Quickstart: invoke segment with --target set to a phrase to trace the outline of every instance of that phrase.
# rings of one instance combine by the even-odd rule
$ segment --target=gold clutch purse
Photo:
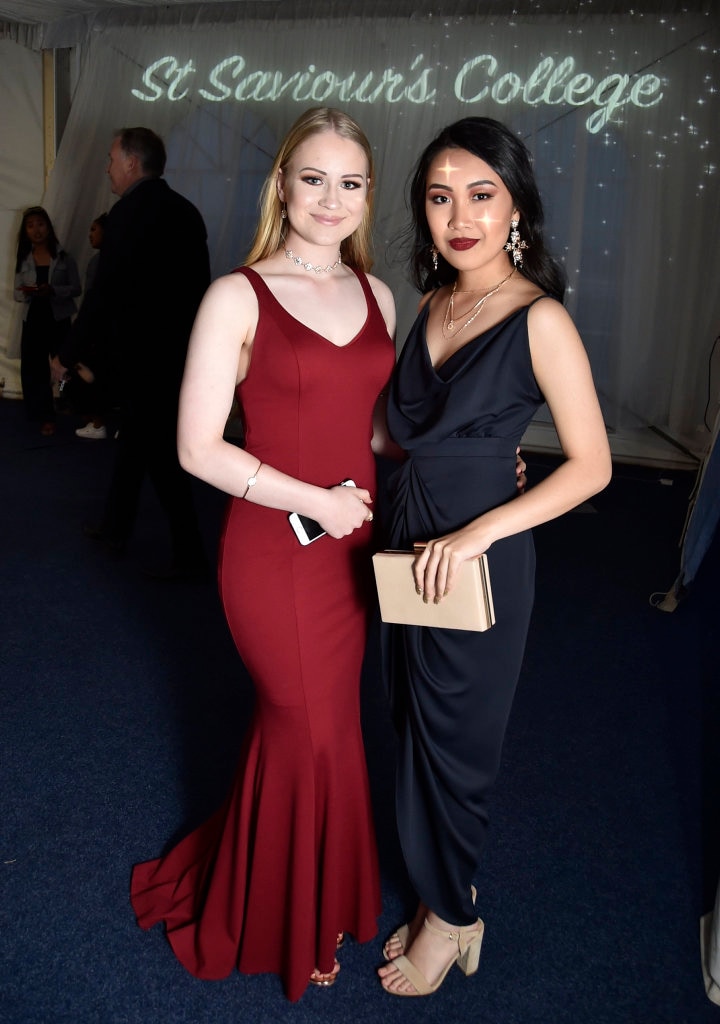
[[[452,590],[439,604],[427,603],[417,594],[412,568],[416,554],[411,552],[389,550],[377,553],[372,557],[382,620],[389,623],[478,631],[485,631],[495,623],[495,617],[487,556],[483,553],[479,558],[463,563]]]

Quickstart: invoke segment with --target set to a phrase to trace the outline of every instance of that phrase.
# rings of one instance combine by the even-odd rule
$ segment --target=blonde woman
[[[245,973],[272,972],[280,975],[289,1000],[298,1000],[309,983],[328,987],[339,973],[336,949],[346,931],[365,942],[375,934],[380,905],[378,870],[359,714],[359,678],[365,643],[375,472],[371,443],[374,406],[393,368],[394,305],[388,288],[369,275],[373,173],[371,148],[358,126],[344,113],[322,107],[302,114],[282,143],[264,188],[259,226],[246,267],[213,283],[201,305],[191,340],[180,402],[179,451],[183,467],[231,496],[220,551],[220,588],[228,624],[256,690],[256,708],[232,789],[219,811],[162,859],[135,866],[132,883],[132,903],[142,928],[164,920],[173,950],[186,968],[200,978],[223,978],[236,968]],[[223,440],[223,430],[235,394],[243,410],[245,450]],[[316,521],[325,535],[302,545],[287,518],[291,512]]]

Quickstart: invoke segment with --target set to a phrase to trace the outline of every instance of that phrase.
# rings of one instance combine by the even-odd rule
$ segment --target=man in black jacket
[[[133,531],[144,474],[149,475],[170,525],[173,559],[168,572],[157,574],[172,579],[201,579],[209,574],[192,497],[191,480],[178,463],[176,444],[178,399],[189,337],[199,303],[211,280],[205,223],[195,206],[171,188],[163,178],[166,156],[163,141],[150,129],[139,127],[117,131],[111,146],[107,170],[113,192],[121,197],[108,214],[95,284],[87,296],[55,368],[56,376],[78,363],[92,341],[103,354],[103,365],[97,367],[121,412],[117,457],[101,526],[84,531],[106,542],[115,551],[123,551]]]

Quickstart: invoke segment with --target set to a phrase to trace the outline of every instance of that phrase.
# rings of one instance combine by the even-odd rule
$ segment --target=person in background
[[[85,534],[107,545],[115,553],[123,553],[134,529],[142,483],[147,475],[154,486],[170,529],[172,553],[170,566],[147,569],[150,576],[167,580],[200,581],[210,577],[194,504],[191,480],[178,461],[176,442],[178,399],[188,341],[197,309],[211,279],[205,225],[195,205],[169,187],[163,176],[167,154],[162,139],[145,126],[119,130],[112,140],[107,169],[113,192],[121,198],[109,212],[105,225],[97,273],[67,340],[53,366],[57,377],[64,377],[101,338],[106,372],[121,414],[115,465],[101,523],[85,527]]]
[[[336,954],[346,931],[363,943],[376,933],[380,902],[379,874],[360,721],[359,688],[370,601],[371,508],[376,487],[372,414],[394,365],[394,305],[388,288],[369,274],[374,164],[370,145],[357,124],[341,111],[318,107],[301,115],[282,143],[262,192],[260,221],[246,267],[213,283],[202,303],[191,339],[181,397],[178,439],[182,463],[188,470],[231,496],[219,555],[220,589],[228,625],[257,691],[256,710],[228,799],[213,816],[160,859],[135,865],[130,894],[139,925],[145,929],[162,921],[176,957],[196,977],[219,980],[234,971],[278,973],[290,1000],[298,1000],[308,985],[333,985],[340,969]],[[245,450],[224,439],[225,424],[236,393],[245,425]],[[307,545],[300,542],[287,518],[292,511],[316,521],[326,533]]]
[[[24,303],[21,345],[21,381],[27,417],[31,422],[40,423],[40,431],[45,436],[51,436],[56,431],[56,417],[50,363],[68,335],[76,308],[75,297],[80,296],[81,286],[77,265],[73,257],[61,247],[49,216],[44,207],[34,206],[24,210],[18,236],[14,288],[14,300]]]
[[[92,409],[91,417],[84,427],[77,428],[75,432],[77,436],[87,439],[107,439],[105,388],[108,384],[103,380],[102,357],[102,345],[98,346],[98,339],[94,339],[87,352],[82,353],[82,358],[75,368],[77,376],[84,386],[77,390],[77,400],[84,410]],[[92,221],[89,231],[89,241],[95,252],[88,263],[85,278],[84,297],[90,291],[96,278],[105,224],[108,214],[102,213]]]
[[[388,625],[383,628],[392,706],[400,737],[396,793],[398,828],[408,874],[420,902],[415,916],[388,939],[383,950],[389,963],[378,970],[384,989],[395,996],[422,996],[436,991],[454,962],[468,975],[477,969],[483,933],[473,882],[487,832],[488,797],[494,783],[523,654],[533,598],[534,556],[531,528],[563,514],[605,487],[612,471],[608,443],[587,357],[577,331],[561,303],[565,281],[545,249],[542,232],[543,211],[528,150],[516,135],[498,121],[470,116],[443,130],[421,154],[411,185],[414,280],[424,297],[393,377],[387,408],[387,428],[408,456],[390,481],[389,547],[412,550],[414,542],[428,542],[413,564],[418,601],[439,602],[451,591],[464,564],[487,551],[497,622],[485,632]],[[515,449],[534,413],[544,400],[550,409],[565,458],[558,468],[535,486],[517,494]]]

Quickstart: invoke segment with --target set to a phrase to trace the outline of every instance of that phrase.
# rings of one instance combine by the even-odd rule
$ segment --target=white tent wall
[[[21,220],[20,211],[29,204],[41,202],[44,186],[42,73],[41,55],[10,40],[0,38],[0,105],[2,109],[2,129],[0,137],[0,380],[4,381],[4,394],[10,397],[20,395],[19,364],[16,355],[19,350],[20,321],[18,304],[13,301],[13,279],[18,228]]]
[[[377,160],[376,273],[388,282],[398,299],[401,342],[416,305],[398,242],[406,223],[405,188],[414,157],[437,129],[457,118],[476,113],[505,120],[523,137],[535,156],[552,249],[564,260],[570,284],[566,300],[588,348],[616,456],[644,461],[641,439],[649,427],[699,455],[707,446],[708,354],[720,323],[720,291],[710,286],[719,276],[717,180],[720,28],[708,11],[655,14],[483,16],[464,14],[383,16],[376,5],[357,3],[351,16],[311,18],[312,4],[284,19],[284,3],[264,5],[268,17],[246,18],[242,4],[220,18],[212,8],[114,12],[84,22],[79,79],[45,201],[62,239],[83,268],[90,254],[86,236],[90,220],[113,202],[103,168],[113,128],[142,123],[163,134],[169,150],[167,180],[197,204],[208,222],[214,274],[225,272],[242,260],[255,222],[257,192],[279,138],[303,108],[323,104],[342,107],[358,119],[373,142]],[[535,438],[555,444],[539,422]],[[29,187],[18,208],[38,198]],[[53,45],[69,45],[61,31]],[[158,258],[169,258],[158,239]]]

